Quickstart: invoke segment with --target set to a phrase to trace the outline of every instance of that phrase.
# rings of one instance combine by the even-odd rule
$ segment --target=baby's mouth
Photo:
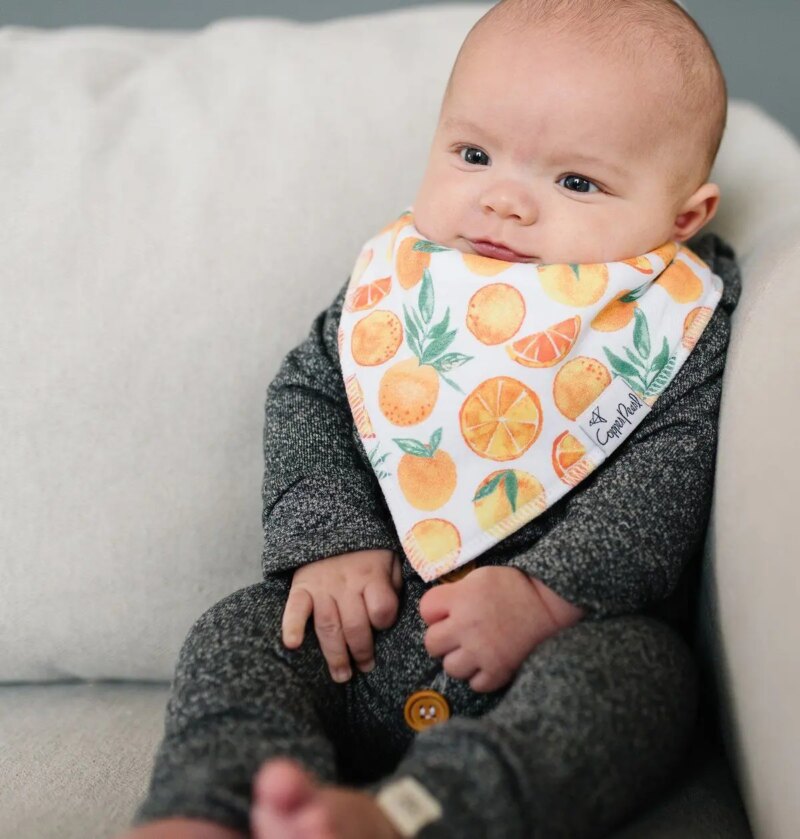
[[[467,240],[474,250],[480,255],[494,259],[512,262],[531,262],[536,261],[537,257],[519,253],[503,245],[497,244],[487,240]]]

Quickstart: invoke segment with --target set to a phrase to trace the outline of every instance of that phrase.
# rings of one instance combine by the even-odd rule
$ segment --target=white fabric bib
[[[351,275],[338,333],[341,367],[354,422],[376,474],[408,560],[425,581],[431,581],[467,563],[547,509],[586,477],[627,438],[682,366],[722,298],[722,281],[691,250],[672,241],[643,256],[612,263],[543,265],[507,262],[462,252],[427,241],[414,226],[411,208],[364,244]]]

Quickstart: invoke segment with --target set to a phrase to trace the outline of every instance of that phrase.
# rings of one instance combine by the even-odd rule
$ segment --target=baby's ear
[[[717,184],[706,183],[697,190],[685,203],[675,220],[672,238],[681,243],[691,238],[716,215],[720,199],[720,190]]]

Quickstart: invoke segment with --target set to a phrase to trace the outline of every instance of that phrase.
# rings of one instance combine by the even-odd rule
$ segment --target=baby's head
[[[515,260],[540,263],[584,263],[616,261],[647,253],[670,239],[686,241],[715,216],[719,200],[719,187],[707,181],[718,151],[727,116],[727,92],[724,77],[713,50],[698,26],[674,0],[502,0],[476,23],[460,48],[445,93],[427,167],[413,206],[416,228],[428,239],[465,252],[479,252],[473,242],[491,240],[522,254]]]

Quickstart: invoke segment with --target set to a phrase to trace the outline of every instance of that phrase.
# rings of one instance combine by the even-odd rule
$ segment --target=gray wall
[[[731,96],[753,100],[800,137],[800,47],[800,0],[682,0],[711,40],[726,74]],[[426,4],[417,0],[257,0],[3,0],[0,4],[0,26],[11,24],[45,27],[103,24],[151,28],[196,28],[219,18],[243,16],[277,16],[307,21]]]

